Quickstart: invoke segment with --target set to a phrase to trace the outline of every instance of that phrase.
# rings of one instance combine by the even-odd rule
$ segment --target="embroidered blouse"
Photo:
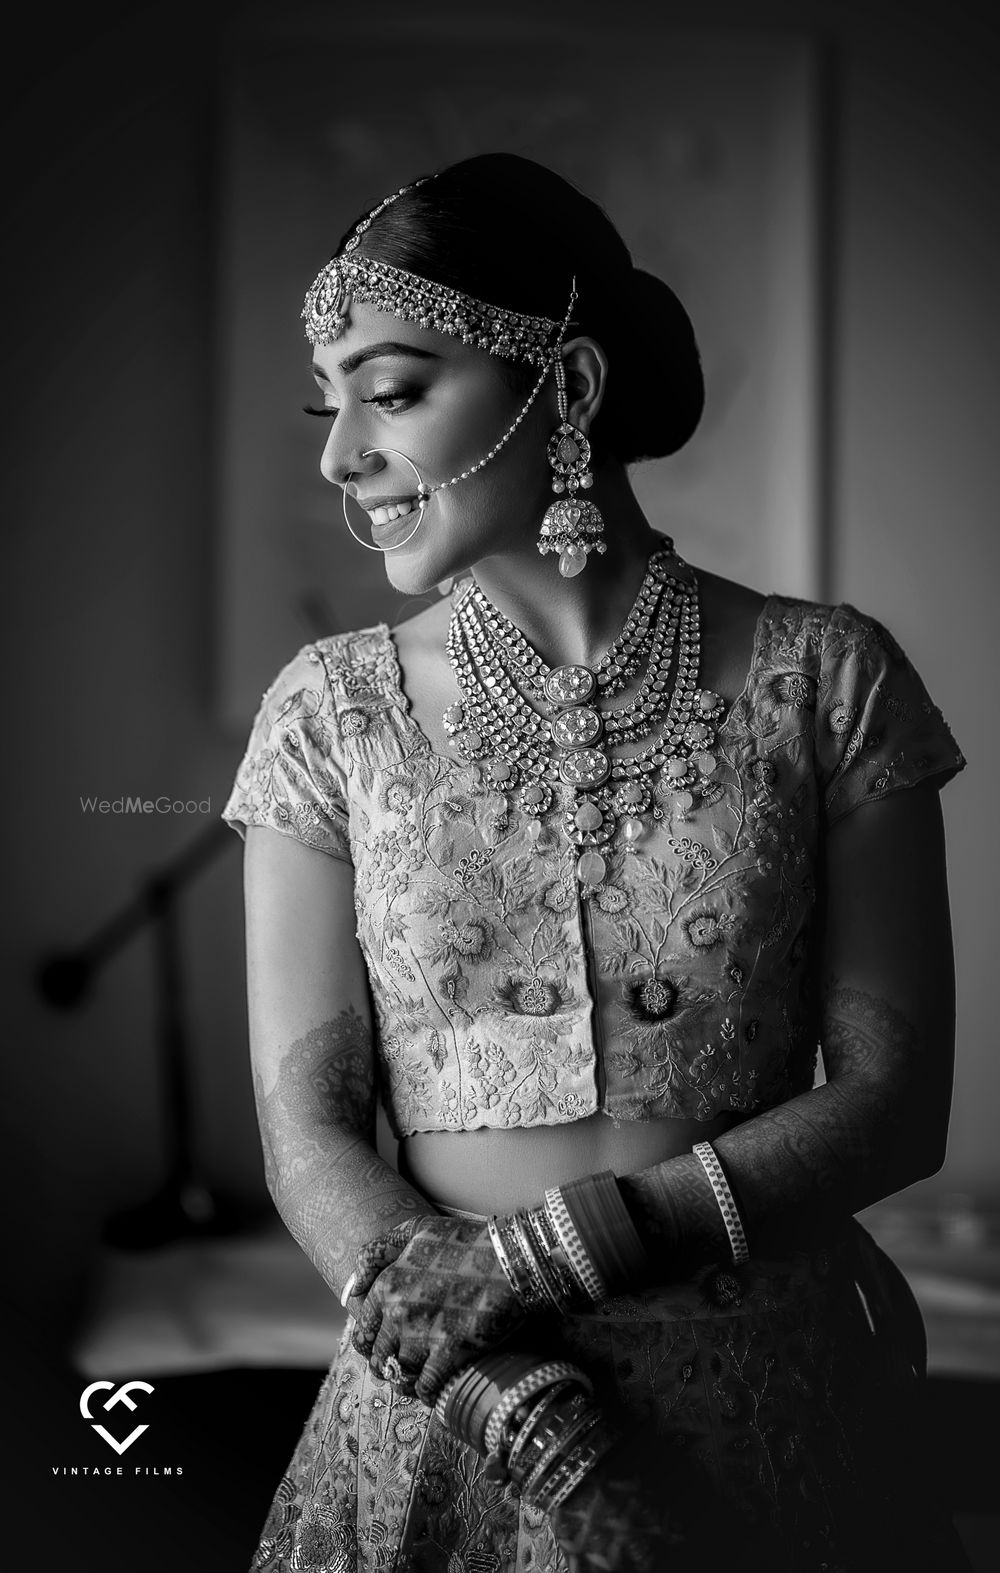
[[[608,871],[597,892],[583,898],[574,874],[578,854],[560,830],[572,789],[561,789],[539,827],[495,790],[480,766],[440,756],[410,715],[392,635],[385,623],[309,643],[287,664],[264,694],[223,818],[243,836],[246,825],[264,825],[353,864],[357,933],[370,979],[381,1095],[394,1133],[524,1127],[573,1121],[601,1110],[617,1122],[673,1116],[707,1121],[725,1110],[759,1113],[813,1086],[819,1035],[810,959],[817,867],[824,827],[863,804],[932,776],[941,786],[966,764],[945,721],[898,644],[881,624],[846,604],[831,607],[772,594],[760,611],[747,683],[717,727],[717,770],[693,803],[671,790],[658,799],[651,828],[639,845],[601,848]]]

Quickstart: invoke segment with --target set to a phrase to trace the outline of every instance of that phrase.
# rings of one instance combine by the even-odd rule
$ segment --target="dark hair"
[[[561,321],[565,314],[572,277],[576,276],[578,295],[571,332],[597,339],[609,358],[606,396],[592,429],[594,442],[625,462],[674,454],[694,433],[704,406],[704,387],[700,359],[692,325],[682,304],[665,282],[633,266],[629,251],[604,210],[558,174],[530,160],[511,154],[488,154],[451,165],[386,206],[362,237],[360,251],[493,304]],[[513,385],[529,389],[538,373],[522,362],[500,361]]]

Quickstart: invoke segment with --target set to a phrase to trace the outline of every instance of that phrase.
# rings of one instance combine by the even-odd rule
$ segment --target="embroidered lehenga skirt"
[[[679,1536],[663,1571],[765,1569],[770,1573],[952,1573],[970,1569],[947,1513],[937,1505],[921,1410],[926,1356],[921,1316],[902,1275],[856,1222],[817,1247],[609,1302],[598,1311],[562,1321],[549,1339],[587,1370],[599,1396],[621,1425],[654,1429],[663,1461],[657,1477],[664,1508]],[[350,1348],[350,1324],[274,1498],[252,1566],[254,1573],[565,1573],[565,1565],[546,1518],[485,1477],[481,1459],[449,1436],[420,1402],[394,1394]]]

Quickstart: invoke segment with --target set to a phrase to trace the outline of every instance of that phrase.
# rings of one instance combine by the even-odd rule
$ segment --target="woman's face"
[[[395,449],[412,460],[428,487],[452,478],[482,459],[508,428],[528,397],[511,389],[495,357],[440,332],[425,330],[363,305],[351,304],[348,327],[334,343],[314,350],[313,369],[331,427],[321,460],[322,475],[339,487],[350,481],[358,502],[369,515],[372,544],[384,549],[406,542],[384,556],[389,581],[400,591],[417,595],[493,554],[532,548],[543,512],[551,501],[545,447],[557,418],[554,378],[550,378],[510,440],[479,473],[431,495],[415,535],[417,476],[397,454],[367,450]],[[393,507],[410,503],[413,511],[390,519]]]

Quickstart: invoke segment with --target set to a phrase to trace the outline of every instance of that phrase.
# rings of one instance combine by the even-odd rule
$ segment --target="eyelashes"
[[[408,392],[388,392],[374,395],[367,399],[360,400],[361,403],[375,405],[384,413],[389,415],[399,413],[414,402],[414,394]],[[319,408],[308,405],[302,405],[303,412],[311,416],[331,420],[335,418],[340,411],[334,407],[325,407]]]

